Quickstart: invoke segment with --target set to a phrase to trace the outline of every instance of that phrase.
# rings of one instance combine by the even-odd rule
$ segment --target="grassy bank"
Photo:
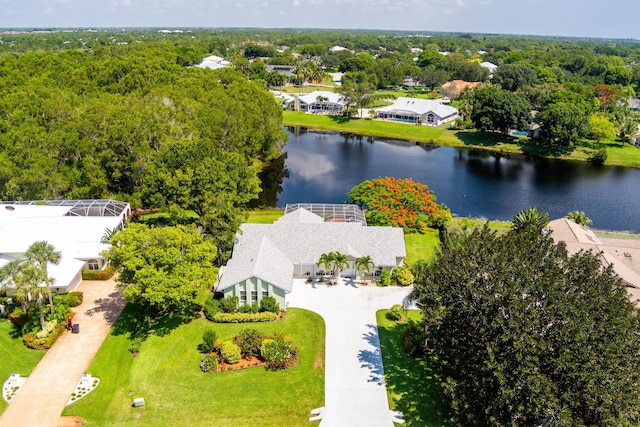
[[[380,138],[406,140],[419,143],[429,143],[445,146],[480,149],[507,154],[529,154],[539,156],[547,156],[532,144],[527,144],[527,140],[500,134],[470,130],[463,131],[446,129],[442,127],[417,126],[411,124],[373,120],[369,118],[357,119],[350,119],[340,116],[331,116],[307,114],[301,112],[283,111],[283,124],[289,126],[297,126],[320,130],[330,130]],[[640,150],[628,144],[622,145],[618,142],[606,141],[600,144],[607,149],[608,157],[606,164],[640,168]],[[562,159],[586,161],[596,149],[585,146],[579,146],[573,152],[563,155],[549,156]]]
[[[138,315],[129,304],[102,346],[87,372],[102,379],[99,387],[88,395],[65,409],[64,414],[84,416],[86,425],[130,426],[135,425],[158,426],[252,426],[317,425],[308,422],[309,410],[324,405],[324,345],[325,327],[321,317],[309,311],[290,308],[284,320],[258,324],[214,324],[203,319],[196,319],[188,323],[167,325],[144,342],[136,358],[132,358],[129,347],[128,333],[137,320]],[[197,348],[205,329],[213,328],[221,339],[228,340],[242,329],[254,328],[269,336],[280,330],[291,338],[298,347],[299,363],[293,368],[282,371],[268,371],[261,367],[229,372],[204,373],[199,369],[200,354]],[[133,397],[145,397],[146,407],[132,408]]]

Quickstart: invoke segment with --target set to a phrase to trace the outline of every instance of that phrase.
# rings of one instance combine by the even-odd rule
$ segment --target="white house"
[[[219,56],[213,55],[204,58],[200,64],[196,65],[197,67],[201,68],[214,69],[212,70],[228,67],[232,63]]]
[[[326,91],[315,91],[304,95],[296,96],[291,100],[285,101],[285,107],[290,110],[297,111],[305,111],[309,113],[317,113],[338,114],[346,107],[347,103],[343,95],[337,93]]]
[[[450,105],[445,105],[441,100],[423,99],[417,98],[399,97],[392,105],[380,108],[376,112],[376,118],[387,120],[413,123],[417,123],[421,120],[424,124],[437,126],[448,122],[454,120],[458,117],[458,110]]]
[[[130,204],[113,200],[64,200],[43,202],[27,201],[12,202],[6,201],[0,202],[0,268],[14,260],[22,258],[30,245],[37,241],[48,241],[61,255],[59,265],[48,265],[49,275],[53,278],[52,291],[56,293],[64,293],[74,290],[80,283],[82,270],[102,270],[106,265],[102,252],[108,248],[108,244],[102,242],[106,232],[123,228],[130,211]],[[6,291],[10,295],[13,291],[9,284]]]
[[[332,52],[335,52],[348,50],[348,48],[342,46],[336,45],[329,49],[331,53]]]
[[[480,63],[480,67],[481,66],[488,69],[490,73],[490,76],[492,76],[495,71],[498,67],[499,66],[495,64],[487,61]]]
[[[355,205],[296,205],[287,207],[286,214],[272,224],[243,224],[238,232],[231,259],[223,270],[216,290],[227,296],[237,295],[243,304],[258,302],[265,296],[273,296],[282,307],[285,303],[285,295],[290,292],[293,278],[316,277],[331,273],[316,265],[322,253],[339,252],[348,256],[349,266],[340,273],[344,277],[356,277],[355,260],[364,256],[370,256],[375,264],[371,274],[378,275],[382,269],[390,269],[402,264],[406,254],[402,228],[367,226],[361,210]]]

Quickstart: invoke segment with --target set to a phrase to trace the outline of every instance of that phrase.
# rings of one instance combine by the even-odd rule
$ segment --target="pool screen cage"
[[[364,213],[359,206],[351,204],[307,204],[301,203],[299,204],[287,204],[285,208],[285,215],[298,209],[303,208],[308,211],[321,217],[324,218],[325,222],[358,222],[365,226],[367,225]]]
[[[130,213],[128,203],[118,201],[110,199],[91,199],[89,200],[61,200],[39,201],[8,201],[0,202],[0,204],[15,205],[32,205],[55,206],[61,206],[70,207],[69,211],[64,216],[87,216],[92,217],[115,216],[119,216],[124,212],[126,218]]]

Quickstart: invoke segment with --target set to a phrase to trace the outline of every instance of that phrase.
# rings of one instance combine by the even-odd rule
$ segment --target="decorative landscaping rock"
[[[100,383],[100,379],[89,374],[84,374],[81,379],[75,390],[72,394],[66,405],[67,406],[75,402],[81,398],[85,396],[90,392],[94,390]]]
[[[3,387],[3,398],[7,403],[11,403],[17,392],[24,384],[26,380],[26,377],[22,377],[18,374],[12,373],[4,384]]]

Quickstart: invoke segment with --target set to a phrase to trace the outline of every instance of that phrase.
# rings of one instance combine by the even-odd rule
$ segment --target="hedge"
[[[264,322],[275,321],[277,318],[277,314],[271,312],[249,313],[226,313],[220,312],[213,315],[212,320],[217,323],[239,323],[260,322]]]
[[[54,297],[54,303],[61,303],[70,307],[76,307],[83,303],[83,293],[79,291],[73,291],[65,294],[58,295]]]
[[[42,338],[37,338],[35,333],[28,333],[23,335],[23,339],[27,347],[32,349],[39,350],[46,350],[52,347],[61,334],[65,331],[66,326],[66,322],[59,322],[54,328],[46,337]]]
[[[105,269],[101,270],[82,270],[82,280],[107,280],[111,278],[114,274],[115,270],[110,264]]]

